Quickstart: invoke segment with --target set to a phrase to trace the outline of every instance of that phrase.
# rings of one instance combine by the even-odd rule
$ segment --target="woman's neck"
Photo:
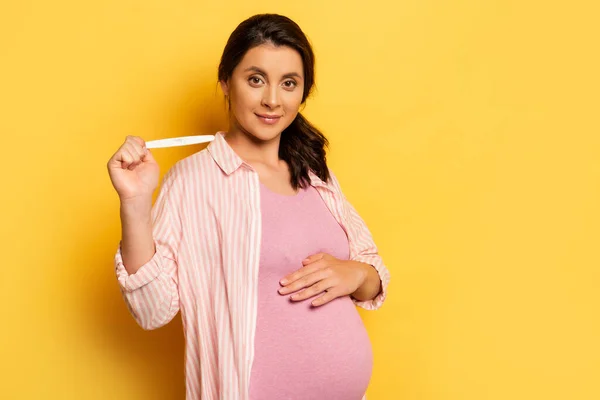
[[[230,146],[240,158],[249,164],[258,163],[275,168],[279,167],[281,163],[279,156],[280,134],[269,140],[263,140],[247,132],[232,127],[229,131],[225,133],[225,139]]]

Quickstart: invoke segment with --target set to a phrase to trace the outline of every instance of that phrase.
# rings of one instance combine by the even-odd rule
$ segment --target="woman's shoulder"
[[[333,190],[340,190],[340,184],[336,175],[330,166],[327,166],[328,176],[328,178],[325,183],[326,186]]]
[[[200,175],[212,172],[214,168],[214,163],[206,148],[205,148],[178,161],[170,167],[166,174],[172,177],[172,179],[181,180],[195,179]]]
[[[176,162],[168,169],[163,178],[162,186],[174,189],[176,188],[183,189],[187,187],[198,186],[193,183],[204,181],[208,177],[214,174],[214,164],[206,148]]]

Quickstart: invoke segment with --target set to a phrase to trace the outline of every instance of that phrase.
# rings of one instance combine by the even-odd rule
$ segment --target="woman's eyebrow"
[[[255,66],[250,66],[244,70],[244,72],[253,71],[261,74],[265,76],[267,76],[266,72],[260,68]],[[302,79],[301,75],[296,72],[292,72],[283,75],[283,78],[287,78],[296,77],[300,79]]]

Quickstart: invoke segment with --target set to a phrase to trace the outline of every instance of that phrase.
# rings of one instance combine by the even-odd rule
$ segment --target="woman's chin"
[[[248,133],[256,139],[256,140],[266,142],[271,141],[281,135],[282,129],[275,126],[252,126],[250,129],[244,130]]]

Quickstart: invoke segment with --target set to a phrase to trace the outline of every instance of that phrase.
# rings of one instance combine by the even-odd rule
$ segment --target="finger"
[[[123,151],[125,155],[126,153],[128,162],[126,168],[130,170],[133,170],[140,162],[138,155],[134,151],[134,150],[129,147],[124,147]]]
[[[143,147],[146,147],[144,139],[138,136],[129,135],[126,137],[126,141],[131,142],[138,144]]]
[[[133,154],[137,156],[137,158],[141,161],[146,156],[145,147],[134,141],[131,141],[125,145],[130,151]]]
[[[149,162],[155,162],[153,155],[150,150],[146,146],[144,142],[144,145],[140,145],[136,141],[134,144],[132,140],[132,143],[130,143],[136,151],[137,153],[140,157],[140,163]]]
[[[306,266],[307,265],[317,261],[323,259],[326,254],[326,253],[321,252],[321,253],[314,254],[309,256],[305,259],[302,262],[302,264]]]
[[[142,163],[142,161],[139,155],[132,149],[128,148],[127,151],[133,161],[129,164],[127,168],[130,170],[134,170],[136,167]]]
[[[126,140],[123,147],[129,149],[132,154],[138,158],[140,163],[143,162],[147,152],[145,141],[141,137],[135,136],[127,136]]]
[[[326,279],[324,279],[305,289],[295,294],[290,297],[293,301],[300,301],[314,296],[320,294],[333,287],[333,281]]]
[[[312,285],[321,280],[325,279],[329,277],[329,273],[323,270],[318,270],[295,281],[290,284],[279,289],[279,293],[284,294],[288,294]]]
[[[148,156],[148,152],[147,148],[143,147],[138,143],[132,140],[124,146],[134,157],[134,168],[141,164],[147,161],[153,160],[152,155]]]
[[[144,157],[143,162],[155,162],[155,160],[152,153],[151,153],[150,149],[146,148],[144,148],[145,152],[145,156]]]
[[[126,148],[122,148],[118,153],[116,156],[117,161],[120,161],[121,165],[121,168],[126,169],[130,166],[130,164],[134,162],[134,158]]]
[[[319,260],[319,261],[312,264],[308,266],[303,267],[291,274],[283,278],[280,282],[282,285],[286,286],[291,284],[307,275],[308,275],[326,267],[327,266],[327,262],[323,260]]]
[[[312,301],[311,304],[314,306],[321,306],[332,301],[333,300],[339,297],[340,297],[336,292],[335,290],[328,290],[323,294]]]

